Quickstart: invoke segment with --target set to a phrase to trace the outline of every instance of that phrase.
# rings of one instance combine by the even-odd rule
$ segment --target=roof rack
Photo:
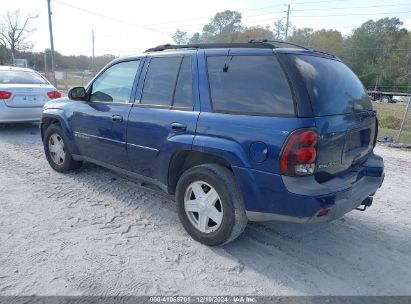
[[[278,47],[274,45],[276,44],[284,44],[289,45],[306,50],[313,50],[304,46],[292,43],[280,40],[271,40],[265,39],[263,40],[250,40],[249,43],[268,43],[273,45],[275,49],[276,48]]]
[[[147,49],[144,53],[151,52],[179,49],[200,49],[223,48],[262,48],[271,49],[276,48],[272,44],[268,43],[259,42],[258,44],[256,43],[213,43],[201,44],[203,43],[195,44],[177,45],[167,44],[156,46],[157,47]]]
[[[296,44],[280,40],[271,40],[266,39],[262,40],[251,40],[247,43],[202,43],[194,44],[178,45],[166,44],[147,49],[145,53],[151,52],[155,52],[168,50],[187,49],[204,49],[227,48],[257,48],[272,49],[279,48],[278,44],[279,45],[289,45],[301,49],[320,53],[335,57],[335,55],[320,51],[318,51]]]

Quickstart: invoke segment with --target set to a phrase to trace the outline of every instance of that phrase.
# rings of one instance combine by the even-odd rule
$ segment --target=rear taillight
[[[5,100],[10,98],[12,95],[12,93],[7,91],[0,91],[0,99],[1,99]]]
[[[300,129],[293,132],[288,138],[280,154],[280,166],[281,174],[292,176],[299,176],[313,174],[315,167],[315,163],[317,156],[317,149],[318,135],[314,130],[308,129]]]
[[[52,92],[47,92],[47,94],[50,99],[54,99],[59,98],[61,97],[61,93],[58,91],[50,91]]]

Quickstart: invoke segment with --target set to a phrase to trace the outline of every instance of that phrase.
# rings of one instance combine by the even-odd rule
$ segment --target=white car
[[[44,104],[50,100],[62,97],[61,93],[46,79],[41,75],[35,71],[30,69],[24,68],[5,66],[0,66],[0,124],[20,122],[31,122],[40,121]]]

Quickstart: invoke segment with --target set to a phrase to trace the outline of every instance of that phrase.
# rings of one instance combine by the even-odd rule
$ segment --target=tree
[[[201,38],[200,33],[197,32],[191,36],[189,40],[189,43],[192,44],[196,44],[201,43]]]
[[[211,19],[209,23],[204,26],[201,38],[205,42],[231,42],[233,37],[234,33],[243,31],[244,27],[241,25],[241,21],[242,17],[240,12],[228,10],[218,13]]]
[[[248,28],[242,32],[238,32],[233,34],[233,37],[232,42],[248,42],[251,40],[265,40],[263,39],[272,40],[273,38],[273,33],[269,28],[269,27],[264,28],[260,26],[255,26]]]
[[[180,45],[185,44],[189,41],[189,39],[187,35],[187,32],[184,32],[179,29],[177,29],[175,33],[172,37],[172,38],[176,44]]]
[[[376,21],[370,20],[364,23],[359,27],[355,29],[351,35],[346,40],[344,58],[346,62],[359,76],[366,86],[386,86],[386,89],[394,89],[398,86],[408,86],[406,48],[411,41],[408,31],[402,27],[403,23],[397,18],[384,18]]]
[[[274,39],[279,40],[284,40],[285,38],[286,29],[286,25],[283,19],[279,19],[275,21],[273,27],[273,35]]]
[[[312,35],[313,35],[314,31],[312,28],[297,28],[299,29],[295,29],[289,38],[289,42],[302,45],[308,47],[310,47]]]
[[[7,11],[5,20],[4,24],[0,24],[0,43],[6,47],[10,49],[13,61],[14,62],[16,55],[16,51],[23,51],[32,48],[32,44],[28,41],[28,37],[27,35],[35,30],[35,28],[30,28],[29,25],[30,22],[38,17],[38,15],[28,15],[23,18],[20,17],[20,10],[18,9],[11,13],[12,12]]]

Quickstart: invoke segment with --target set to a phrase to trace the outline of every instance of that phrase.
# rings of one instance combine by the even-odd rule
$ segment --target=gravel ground
[[[341,219],[331,223],[311,225],[280,223],[250,223],[242,236],[232,243],[220,248],[209,248],[193,241],[185,232],[179,222],[174,203],[166,197],[104,169],[88,164],[78,171],[64,175],[54,172],[48,165],[43,155],[39,131],[35,126],[22,125],[0,130],[0,295],[201,295],[411,295],[411,213],[410,209],[411,187],[411,153],[378,146],[376,152],[385,158],[386,178],[384,185],[376,195],[373,206],[366,212],[352,212]]]

